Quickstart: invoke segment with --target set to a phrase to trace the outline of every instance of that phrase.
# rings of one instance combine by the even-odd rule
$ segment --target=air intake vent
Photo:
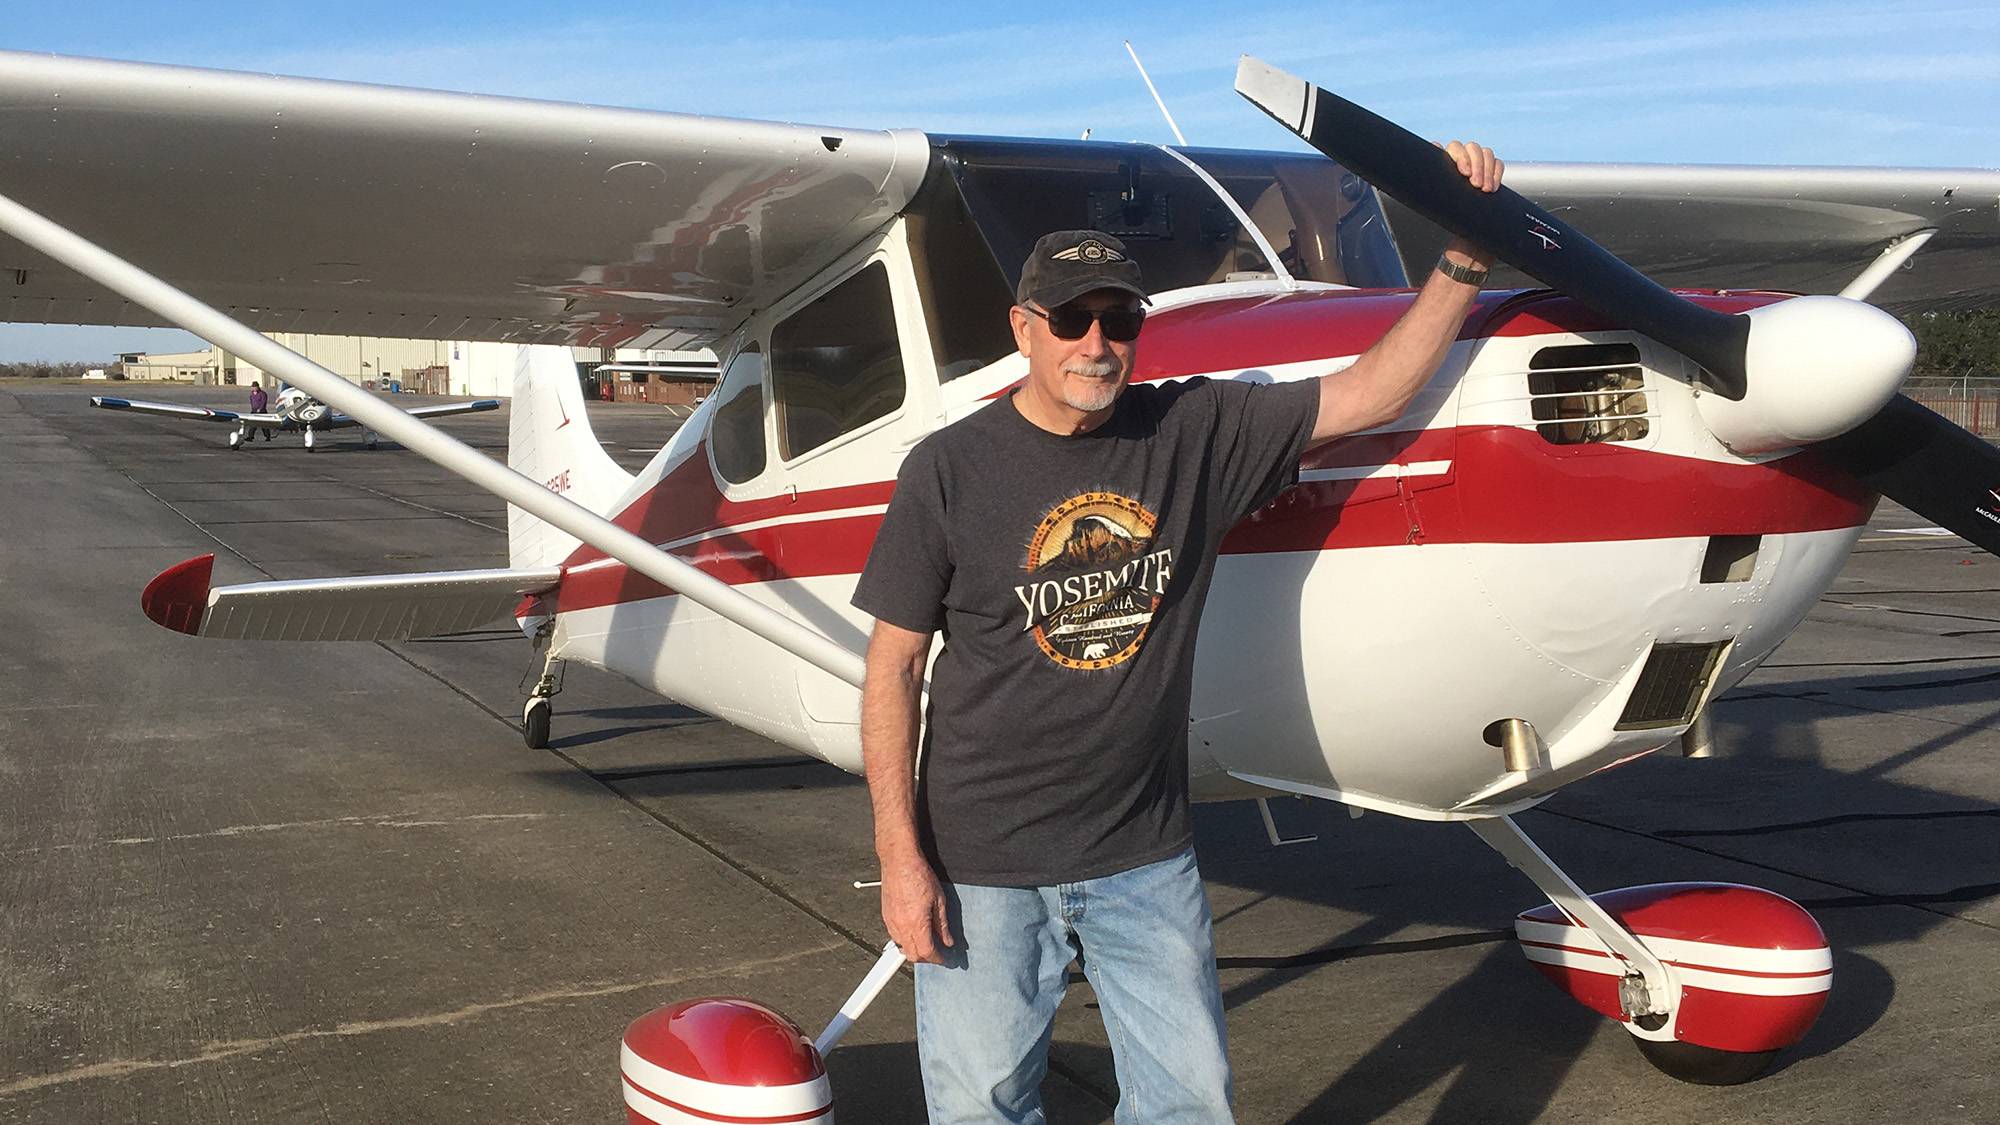
[[[1644,375],[1637,346],[1630,344],[1553,346],[1538,351],[1531,360],[1528,378],[1532,414],[1541,437],[1553,444],[1568,444],[1639,440],[1649,433]]]
[[[1727,641],[1709,644],[1655,644],[1616,726],[1617,730],[1633,730],[1686,725],[1693,720],[1707,692],[1727,645]]]

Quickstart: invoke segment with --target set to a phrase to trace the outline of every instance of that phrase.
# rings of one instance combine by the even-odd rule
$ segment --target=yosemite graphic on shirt
[[[1024,630],[1031,632],[1042,652],[1061,666],[1083,670],[1104,669],[1124,662],[1139,650],[1171,575],[1172,549],[1153,550],[1157,517],[1134,499],[1110,492],[1082,493],[1058,504],[1041,520],[1030,541],[1024,566],[1033,577],[1014,591],[1027,612]]]

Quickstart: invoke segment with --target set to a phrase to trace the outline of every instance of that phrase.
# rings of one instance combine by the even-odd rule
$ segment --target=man
[[[252,382],[250,393],[250,412],[260,414],[266,412],[268,404],[268,396],[260,380]],[[271,427],[262,427],[263,435],[267,441],[271,440]],[[246,441],[248,436],[246,432]]]
[[[1024,266],[1010,322],[1029,374],[1011,395],[924,440],[908,456],[853,603],[877,618],[868,652],[861,727],[888,932],[916,966],[919,1049],[932,1123],[1038,1122],[1048,1039],[1071,959],[1079,955],[1101,1006],[1119,1078],[1119,1123],[1229,1122],[1231,1091],[1208,905],[1194,861],[1187,819],[1187,728],[1195,633],[1219,541],[1234,524],[1295,481],[1299,454],[1314,444],[1393,421],[1434,373],[1454,341],[1492,258],[1466,242],[1454,242],[1403,317],[1347,370],[1315,381],[1265,385],[1199,379],[1129,388],[1146,293],[1119,240],[1087,230],[1045,236]],[[1487,148],[1454,142],[1446,148],[1474,187],[1497,190],[1503,167]],[[934,632],[947,637],[933,669],[923,771],[916,770],[922,681]]]

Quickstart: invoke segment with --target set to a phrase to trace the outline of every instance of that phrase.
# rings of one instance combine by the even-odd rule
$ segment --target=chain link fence
[[[1972,433],[1988,437],[2000,436],[2000,376],[1966,376],[1956,379],[1920,378],[1910,380],[1903,388],[1903,393]]]

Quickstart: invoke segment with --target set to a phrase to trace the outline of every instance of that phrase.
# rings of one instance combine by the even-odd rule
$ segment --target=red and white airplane
[[[1429,145],[1302,81],[1246,58],[1238,90],[1329,156],[823,129],[0,52],[0,227],[20,240],[14,318],[175,324],[206,337],[509,501],[509,569],[210,588],[208,558],[173,567],[147,589],[149,615],[199,637],[381,639],[449,633],[511,613],[548,661],[522,724],[531,745],[545,744],[559,665],[593,663],[850,771],[860,769],[857,688],[868,621],[847,603],[905,451],[928,433],[989,404],[1025,374],[1005,325],[1014,274],[1033,240],[1050,228],[1095,226],[1128,242],[1156,293],[1134,377],[1293,380],[1339,370],[1374,341],[1410,302],[1405,260],[1428,268],[1439,226],[1473,236],[1549,287],[1488,292],[1437,377],[1400,422],[1314,451],[1296,486],[1236,529],[1224,545],[1201,634],[1189,741],[1193,792],[1204,801],[1299,794],[1422,820],[1466,822],[1550,897],[1517,921],[1527,956],[1561,986],[1626,1027],[1656,1065],[1694,1082],[1744,1081],[1806,1032],[1831,987],[1831,952],[1804,910],[1757,888],[1679,883],[1586,895],[1508,819],[1571,781],[1655,750],[1706,753],[1708,704],[1767,658],[1826,590],[1882,492],[1990,549],[2000,542],[2000,456],[1896,393],[1914,354],[1908,331],[1863,299],[1876,291],[1935,308],[1990,299],[2000,172],[1514,165],[1503,192],[1481,197]],[[642,472],[627,475],[598,449],[566,354],[524,347],[512,407],[509,466],[502,467],[273,344],[255,328],[642,347],[713,345],[724,360],[719,387]],[[763,1015],[696,1005],[640,1022],[627,1042],[627,1104],[645,1120],[671,1120],[666,1103],[738,1120],[819,1120],[825,1077],[810,1044],[792,1034],[793,1093],[756,1096],[658,1064],[657,1040]],[[1669,293],[1582,236],[1577,217],[1676,281],[1695,280],[1689,246],[1760,289]],[[225,223],[287,237],[205,239],[188,234]],[[233,183],[161,174],[202,165],[243,169]],[[1897,272],[1928,240],[1927,272]],[[1846,287],[1838,298],[1762,291]]]
[[[360,420],[332,410],[296,386],[282,389],[268,412],[230,411],[181,404],[161,403],[94,395],[89,401],[95,407],[233,425],[226,444],[234,451],[253,439],[253,431],[262,430],[268,442],[272,432],[300,432],[305,450],[311,451],[317,447],[316,435],[323,431],[364,426]],[[418,407],[407,411],[414,418],[434,418],[494,410],[501,404],[496,398]],[[372,450],[379,441],[374,430],[364,431],[364,443]]]

